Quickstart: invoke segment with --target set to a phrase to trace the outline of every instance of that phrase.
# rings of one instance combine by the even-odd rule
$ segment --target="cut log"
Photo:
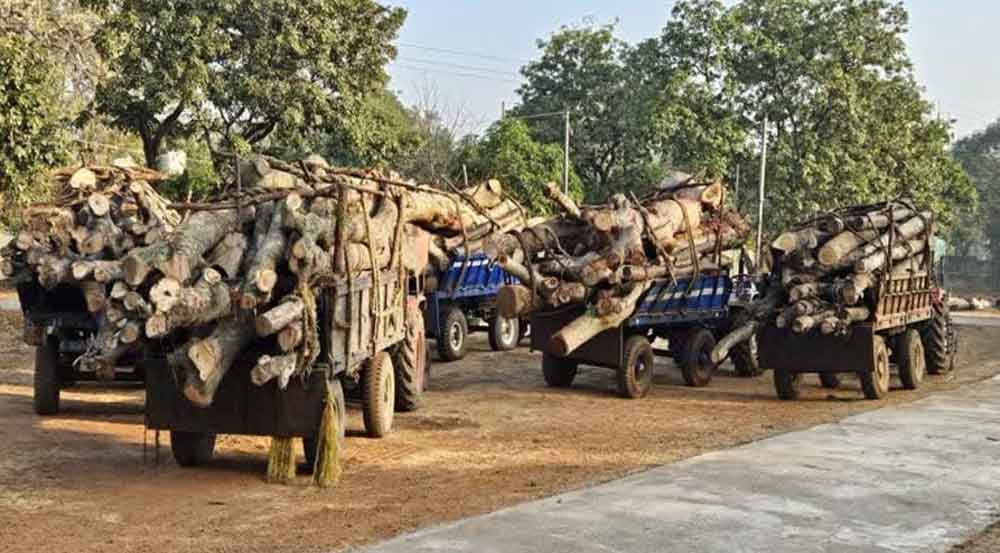
[[[876,271],[882,269],[887,262],[897,261],[923,253],[927,244],[925,239],[916,239],[896,243],[891,252],[888,252],[884,249],[860,260],[855,263],[854,270],[857,273],[863,273]]]
[[[80,287],[84,297],[88,312],[92,313],[96,313],[105,307],[107,299],[106,286],[95,281],[85,281],[80,283]]]
[[[111,288],[110,297],[114,299],[119,300],[123,299],[130,291],[128,285],[121,281],[116,281],[118,282],[114,282]]]
[[[170,311],[176,305],[180,298],[182,287],[178,281],[169,277],[163,277],[154,284],[150,290],[149,297],[157,312],[161,313]]]
[[[132,250],[124,259],[122,263],[126,283],[134,287],[141,285],[156,265],[167,259],[170,253],[170,247],[168,243],[162,241],[145,247]]]
[[[635,285],[629,293],[622,297],[617,299],[615,309],[610,309],[611,313],[604,316],[597,316],[589,313],[582,315],[557,332],[551,339],[552,351],[560,356],[565,356],[571,353],[602,331],[616,327],[631,315],[640,297],[649,288],[649,281]]]
[[[242,260],[248,246],[247,239],[243,233],[234,232],[228,234],[210,253],[206,260],[207,265],[215,268],[221,271],[225,278],[233,279],[237,277]]]
[[[829,240],[818,250],[817,259],[823,266],[832,268],[840,266],[841,260],[851,252],[860,246],[879,237],[879,231],[875,230],[864,230],[859,232],[851,231],[842,232]]]
[[[576,218],[581,218],[581,211],[574,200],[568,196],[564,194],[554,182],[547,182],[544,189],[547,197],[555,203],[566,213],[570,216]]]
[[[181,288],[175,303],[168,311],[156,313],[147,320],[145,325],[146,335],[152,338],[163,336],[176,329],[182,327],[208,323],[227,316],[232,313],[231,296],[228,286],[222,282],[213,283],[203,277],[195,286]]]
[[[772,248],[776,249],[786,254],[802,249],[813,250],[821,243],[829,239],[829,234],[814,228],[806,228],[797,231],[787,232],[779,236],[772,244]]]
[[[884,229],[894,222],[902,221],[912,217],[915,213],[907,207],[898,207],[893,209],[889,213],[883,212],[872,213],[861,216],[856,216],[848,218],[846,222],[848,228],[858,231],[870,229]]]
[[[534,294],[528,287],[520,284],[504,285],[499,289],[496,299],[498,314],[502,317],[510,319],[519,318],[523,318],[534,311],[541,307],[541,299]]]
[[[109,213],[110,207],[110,202],[107,196],[99,192],[94,192],[88,197],[87,204],[92,214],[97,217],[102,217]]]
[[[304,336],[304,331],[302,325],[298,322],[294,322],[287,326],[278,333],[278,341],[280,349],[284,352],[289,352],[295,349],[302,343]]]
[[[258,336],[264,337],[269,336],[278,332],[289,325],[293,322],[302,318],[304,311],[304,304],[298,296],[288,296],[284,301],[275,307],[257,316],[256,321],[256,329]]]
[[[717,365],[722,363],[729,355],[731,349],[739,344],[748,340],[755,335],[759,327],[759,322],[756,320],[751,320],[728,333],[727,335],[717,342],[711,353],[711,360]]]
[[[90,190],[96,187],[97,181],[96,175],[90,168],[81,168],[71,175],[68,183],[71,188],[83,191],[86,190]]]
[[[219,385],[237,357],[253,340],[255,336],[253,320],[235,317],[221,321],[207,338],[193,343],[187,350],[187,357],[195,370],[190,372],[184,388],[185,397],[193,404],[199,407],[206,408],[211,405]]]
[[[295,372],[297,368],[297,353],[289,353],[277,356],[264,355],[260,357],[256,365],[251,372],[251,379],[254,384],[258,386],[262,386],[273,379],[277,379],[279,389],[285,389],[291,377]]]
[[[287,242],[283,222],[286,209],[283,203],[274,207],[266,236],[259,246],[247,269],[241,288],[241,299],[240,304],[243,309],[254,309],[262,299],[267,298],[277,282],[276,264],[284,252]]]
[[[194,270],[205,254],[219,243],[228,233],[242,226],[241,216],[252,216],[251,210],[226,209],[228,210],[202,211],[196,212],[176,229],[172,237],[169,254],[155,264],[163,274],[176,280],[181,283],[186,283],[192,278]]]

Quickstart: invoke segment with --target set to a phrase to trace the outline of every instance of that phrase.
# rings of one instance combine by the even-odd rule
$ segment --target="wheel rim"
[[[512,344],[516,338],[516,332],[514,332],[514,326],[511,320],[506,318],[500,318],[498,322],[500,329],[500,334],[501,338],[505,344]]]
[[[448,335],[449,343],[453,350],[457,351],[461,348],[463,340],[461,326],[458,322],[454,322],[449,329],[449,337]]]
[[[926,370],[925,353],[922,344],[919,339],[913,341],[910,354],[911,363],[913,363],[913,375],[915,383],[919,383],[923,381]]]
[[[638,383],[642,382],[645,378],[646,374],[649,369],[647,365],[646,360],[644,356],[640,356],[637,360],[634,366],[634,373],[635,381]]]
[[[890,377],[889,366],[887,356],[883,348],[877,353],[873,376],[875,384],[879,391],[883,392],[887,392],[889,388]]]

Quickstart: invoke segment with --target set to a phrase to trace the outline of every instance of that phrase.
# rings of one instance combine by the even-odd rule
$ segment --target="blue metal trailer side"
[[[427,290],[424,314],[427,336],[436,339],[440,359],[450,361],[461,359],[465,353],[470,319],[479,319],[487,322],[490,344],[495,351],[512,350],[521,338],[524,325],[518,320],[499,317],[496,312],[495,299],[500,288],[505,285],[518,283],[517,279],[492,262],[484,254],[473,254],[471,257],[455,257],[446,269],[438,273],[436,287]]]
[[[746,276],[731,277],[727,271],[715,270],[693,278],[655,281],[643,295],[634,313],[620,326],[602,332],[566,356],[560,357],[551,350],[550,337],[586,311],[583,305],[555,312],[535,314],[532,318],[532,349],[543,351],[543,375],[550,386],[565,387],[571,384],[581,363],[615,369],[618,374],[618,390],[623,397],[635,398],[644,397],[652,384],[653,355],[670,356],[679,364],[685,381],[690,386],[704,386],[709,383],[716,368],[710,355],[717,339],[738,323],[742,313],[741,306],[756,293],[755,283]],[[759,374],[754,346],[752,342],[732,357],[738,375],[748,376]],[[665,350],[654,350],[650,342],[657,338],[666,339],[670,347]]]

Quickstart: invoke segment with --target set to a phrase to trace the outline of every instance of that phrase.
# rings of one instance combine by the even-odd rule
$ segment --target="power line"
[[[517,77],[518,73],[500,71],[494,68],[489,68],[478,66],[465,65],[426,59],[401,56],[396,59],[410,63],[421,63],[431,65],[437,65],[447,67],[486,73],[511,77]]]
[[[507,79],[472,73],[453,71],[406,65],[398,63],[392,63],[396,67],[416,71],[436,73],[472,78],[517,84],[521,84],[522,81],[511,79]]]
[[[461,56],[508,62],[521,63],[531,63],[530,60],[497,56],[485,54],[455,50],[451,49],[425,46],[408,43],[397,43],[397,46],[412,48],[428,51],[451,54]]]

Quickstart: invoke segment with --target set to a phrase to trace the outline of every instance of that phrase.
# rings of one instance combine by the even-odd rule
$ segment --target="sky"
[[[500,116],[502,106],[518,102],[519,67],[538,56],[537,41],[563,26],[592,22],[601,24],[617,21],[617,35],[631,44],[659,34],[668,19],[673,0],[387,0],[389,4],[408,8],[408,16],[397,43],[400,55],[390,68],[391,86],[410,105],[432,96],[438,107],[462,119],[465,132],[479,131]],[[980,129],[1000,116],[1000,62],[993,33],[1000,32],[1000,0],[903,0],[910,13],[910,29],[907,40],[917,80],[925,89],[927,98],[940,108],[942,116],[955,119],[954,132],[958,138]]]

